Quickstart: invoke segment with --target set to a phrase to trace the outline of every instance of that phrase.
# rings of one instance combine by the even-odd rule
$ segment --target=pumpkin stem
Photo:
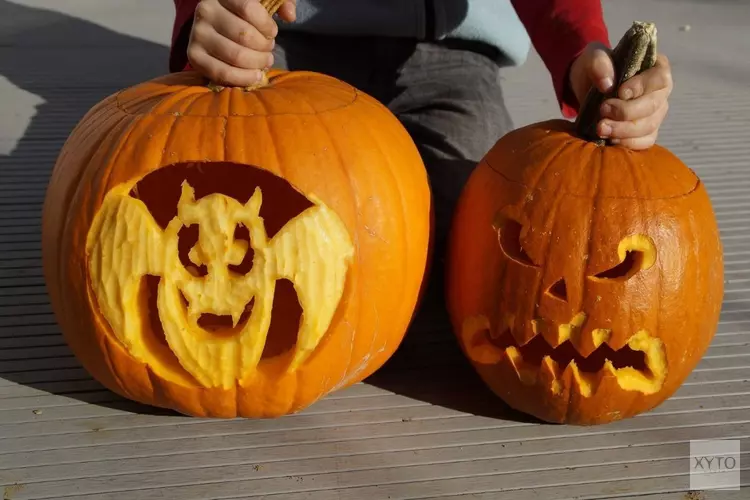
[[[266,9],[268,13],[272,16],[276,13],[285,2],[287,0],[260,0],[261,5]],[[269,82],[267,74],[267,70],[263,70],[261,80],[255,84],[250,86],[244,87],[244,90],[250,91],[267,86]],[[209,82],[207,86],[211,90],[217,92],[223,90],[225,87],[214,82]]]
[[[616,46],[611,53],[615,71],[616,83],[608,94],[604,94],[594,87],[588,93],[582,105],[575,124],[577,133],[581,138],[604,146],[607,142],[596,134],[597,125],[601,118],[600,113],[600,108],[604,100],[617,95],[620,87],[624,82],[636,75],[651,68],[655,65],[657,53],[657,31],[654,23],[635,21]]]

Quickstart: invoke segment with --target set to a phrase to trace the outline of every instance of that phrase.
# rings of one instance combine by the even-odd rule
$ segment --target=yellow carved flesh
[[[204,386],[227,388],[252,376],[262,355],[271,321],[275,281],[287,278],[293,283],[303,311],[294,352],[287,370],[295,371],[317,346],[328,329],[343,294],[347,271],[354,254],[354,247],[346,228],[338,216],[317,199],[311,199],[314,205],[291,220],[269,241],[259,213],[263,195],[258,187],[246,205],[221,194],[213,194],[196,201],[191,187],[185,182],[176,216],[162,232],[142,202],[129,196],[130,186],[119,186],[108,193],[88,235],[87,245],[92,289],[102,312],[116,337],[135,358],[152,366],[160,375],[175,380],[180,378],[179,371],[159,361],[142,330],[142,317],[148,313],[138,299],[138,291],[143,277],[148,274],[161,276],[157,302],[160,319],[169,347],[185,370]],[[188,252],[192,264],[206,266],[208,273],[203,277],[196,277],[180,263],[178,252],[178,234],[183,225],[199,225],[199,242]],[[251,300],[252,310],[246,323],[233,336],[217,336],[199,326],[198,321],[203,314],[232,316],[235,327]],[[254,254],[252,268],[245,276],[231,272],[227,266],[240,264],[248,250],[246,242],[233,239],[237,225],[247,226]]]
[[[628,252],[639,251],[642,259],[639,263],[639,270],[643,271],[648,269],[655,263],[657,254],[655,245],[651,238],[642,234],[634,234],[622,239],[618,245],[618,256],[621,262],[625,262]]]
[[[595,347],[598,348],[603,344],[609,342],[612,332],[610,329],[594,329],[592,333],[593,341]]]
[[[628,345],[632,350],[644,352],[646,364],[650,372],[648,375],[631,367],[615,368],[609,360],[605,364],[604,368],[614,374],[621,388],[625,390],[636,391],[646,394],[652,394],[658,392],[662,387],[667,377],[667,366],[666,353],[663,342],[657,338],[651,337],[646,330],[640,330],[628,340]]]
[[[625,390],[651,394],[659,391],[665,382],[667,374],[666,352],[662,341],[649,335],[646,330],[641,330],[630,338],[628,344],[631,350],[644,352],[648,374],[631,367],[615,368],[610,360],[606,360],[602,369],[595,373],[581,372],[573,359],[561,371],[559,365],[548,355],[543,358],[541,367],[535,367],[525,361],[520,350],[515,345],[503,349],[493,344],[483,332],[489,332],[490,326],[488,318],[483,315],[468,317],[462,325],[462,334],[469,357],[475,362],[483,364],[495,364],[507,359],[516,372],[521,382],[527,385],[537,384],[539,370],[547,371],[551,380],[551,391],[558,395],[562,394],[560,380],[564,372],[570,370],[581,395],[588,398],[594,393],[596,382],[606,372],[613,374],[621,388]],[[568,339],[570,335],[564,336],[562,332],[580,328],[585,320],[585,314],[579,312],[569,323],[559,326],[561,342]],[[592,332],[594,343],[598,347],[610,340],[612,331],[608,329],[596,329]],[[536,334],[536,320],[532,320],[532,326]]]
[[[583,325],[587,317],[585,313],[579,312],[571,319],[569,323],[565,324],[560,324],[558,327],[558,345],[563,343],[571,338],[571,335],[574,330],[580,329]]]

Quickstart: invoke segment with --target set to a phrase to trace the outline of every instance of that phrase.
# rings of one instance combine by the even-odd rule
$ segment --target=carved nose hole
[[[559,300],[567,302],[568,300],[568,296],[566,283],[564,279],[561,279],[557,281],[547,289],[547,294]]]
[[[236,265],[228,265],[229,270],[238,274],[243,275],[247,274],[250,270],[252,268],[254,253],[253,249],[250,243],[250,237],[249,230],[243,225],[239,225],[235,228],[234,239],[237,241],[243,241],[247,242],[247,250],[242,261]]]
[[[199,230],[199,226],[196,224],[189,226],[183,226],[178,235],[178,253],[181,264],[194,276],[199,277],[205,277],[208,273],[208,268],[203,264],[197,266],[190,260],[189,255],[190,250],[195,246],[198,240]]]

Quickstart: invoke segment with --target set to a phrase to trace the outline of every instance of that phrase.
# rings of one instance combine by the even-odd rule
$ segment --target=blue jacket
[[[282,29],[324,34],[347,35],[379,35],[425,39],[459,39],[485,43],[499,50],[501,61],[513,66],[524,63],[530,48],[531,42],[524,27],[509,0],[298,0],[296,22],[288,24],[281,24]]]

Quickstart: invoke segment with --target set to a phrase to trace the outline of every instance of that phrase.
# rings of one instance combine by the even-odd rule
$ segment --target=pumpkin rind
[[[523,127],[504,136],[478,165],[462,194],[454,218],[448,262],[447,298],[454,329],[463,350],[487,385],[513,407],[547,421],[580,424],[596,424],[629,417],[657,406],[677,390],[705,353],[716,330],[723,297],[723,257],[717,224],[706,189],[696,175],[668,150],[657,145],[643,152],[616,146],[600,146],[578,138],[571,123],[558,119]],[[641,380],[626,370],[618,374],[608,365],[586,374],[575,364],[556,366],[549,357],[530,367],[520,362],[519,352],[543,338],[552,350],[569,339],[581,361],[605,344],[616,352],[629,344],[635,350],[648,351],[645,363],[654,369]],[[518,347],[500,345],[499,338],[510,332]],[[641,260],[624,263],[630,250]]]
[[[50,300],[64,336],[83,366],[104,385],[127,398],[197,416],[236,417],[269,417],[300,411],[330,392],[362,380],[383,364],[397,348],[411,319],[426,266],[430,228],[430,195],[425,171],[416,147],[397,119],[377,101],[338,80],[316,73],[271,71],[268,86],[249,92],[235,87],[212,92],[199,75],[189,72],[166,76],[117,93],[94,107],[72,132],[59,157],[50,181],[43,213],[43,259]],[[283,179],[310,200],[317,200],[341,221],[354,248],[339,302],[324,335],[294,370],[288,370],[289,360],[261,362],[256,373],[247,383],[212,387],[188,378],[183,381],[161,377],[153,367],[134,358],[111,331],[111,327],[99,309],[91,279],[87,241],[95,219],[112,190],[126,191],[137,181],[158,170],[180,163],[201,163],[207,171],[214,162],[226,162],[266,170]]]

